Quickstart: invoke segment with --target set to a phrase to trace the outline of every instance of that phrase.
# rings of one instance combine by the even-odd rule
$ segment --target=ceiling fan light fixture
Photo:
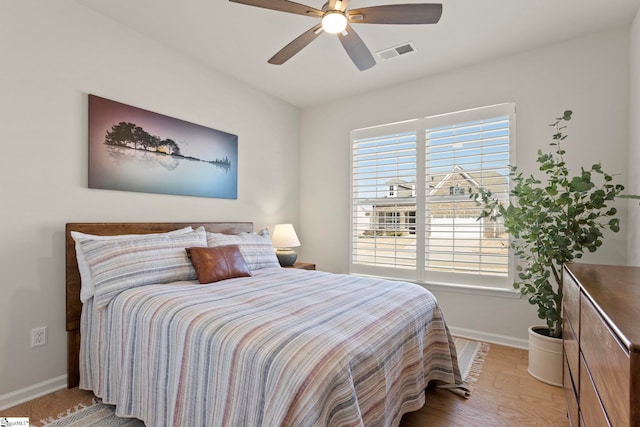
[[[341,33],[346,29],[347,23],[347,18],[343,12],[337,11],[327,11],[324,15],[322,19],[322,28],[325,32],[333,34]]]

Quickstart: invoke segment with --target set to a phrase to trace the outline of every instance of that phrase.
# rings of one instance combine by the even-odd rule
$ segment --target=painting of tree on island
[[[237,163],[238,157],[237,136],[235,135],[95,96],[89,94],[89,187],[103,189],[237,199]]]
[[[116,125],[113,125],[111,131],[107,131],[104,143],[112,146],[130,148],[137,150],[142,150],[182,158],[207,162],[229,168],[230,164],[229,158],[210,160],[209,161],[195,158],[190,156],[186,157],[181,154],[179,145],[171,139],[161,139],[160,137],[151,135],[142,128],[133,123],[127,122],[121,122]]]

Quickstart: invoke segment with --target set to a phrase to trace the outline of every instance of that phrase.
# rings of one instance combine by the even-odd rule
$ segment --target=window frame
[[[429,271],[425,257],[429,243],[425,233],[428,208],[427,204],[426,159],[428,148],[427,129],[436,127],[463,123],[508,115],[509,127],[508,165],[515,165],[516,153],[516,121],[515,102],[499,104],[398,122],[361,129],[352,130],[350,137],[350,200],[349,271],[353,274],[370,275],[411,281],[440,288],[464,292],[488,291],[498,295],[514,294],[512,284],[514,279],[515,261],[513,252],[510,248],[512,237],[508,235],[507,274],[503,276],[476,273],[444,272]],[[385,137],[396,131],[415,131],[416,160],[415,165],[415,180],[413,184],[415,203],[414,223],[408,224],[416,237],[415,250],[415,269],[380,267],[376,265],[366,265],[354,263],[354,255],[356,251],[356,211],[358,205],[354,196],[356,185],[355,179],[356,171],[354,160],[355,142],[366,138]],[[466,199],[470,196],[466,192],[462,194],[454,194],[443,196],[451,199]],[[396,186],[394,199],[399,196],[400,186]],[[509,191],[513,184],[509,178]],[[426,236],[422,240],[419,236]]]

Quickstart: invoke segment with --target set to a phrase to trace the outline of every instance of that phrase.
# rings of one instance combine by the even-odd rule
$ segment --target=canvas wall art
[[[238,151],[238,136],[232,134],[149,111],[89,94],[89,188],[232,199],[237,199]]]

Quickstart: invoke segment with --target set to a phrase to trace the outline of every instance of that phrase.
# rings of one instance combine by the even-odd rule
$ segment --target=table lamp
[[[297,258],[297,254],[294,250],[290,249],[301,245],[292,224],[277,224],[274,229],[272,236],[272,243],[276,250],[276,255],[281,266],[284,267],[293,265]]]

